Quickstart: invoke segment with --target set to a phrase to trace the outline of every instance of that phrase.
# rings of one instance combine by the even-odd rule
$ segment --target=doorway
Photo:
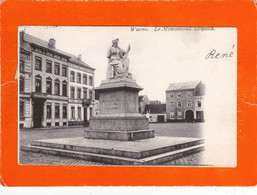
[[[44,103],[43,101],[35,100],[33,106],[33,124],[34,128],[37,128],[42,127],[42,123],[43,113]]]
[[[196,113],[196,117],[197,121],[202,122],[204,121],[204,112],[202,111],[197,111]]]
[[[164,115],[158,115],[157,118],[157,122],[160,123],[164,123]]]
[[[191,110],[187,110],[185,114],[186,114],[186,122],[193,122],[194,118],[194,112]]]

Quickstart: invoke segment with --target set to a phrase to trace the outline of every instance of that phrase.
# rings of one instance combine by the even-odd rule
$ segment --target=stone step
[[[171,143],[164,144],[165,140],[162,139],[150,142],[149,145],[152,147],[146,147],[146,144],[142,144],[144,147],[137,147],[134,150],[131,145],[125,145],[133,142],[123,142],[125,143],[114,141],[106,141],[96,142],[98,141],[83,139],[85,140],[85,144],[77,144],[75,139],[72,143],[68,142],[60,142],[49,140],[39,140],[31,142],[31,146],[35,146],[51,148],[58,149],[68,150],[80,152],[85,152],[90,153],[107,155],[123,157],[127,158],[140,159],[152,156],[185,148],[205,143],[203,139],[184,140],[180,143],[171,144]],[[158,141],[163,142],[161,146]],[[124,147],[120,146],[121,143]]]
[[[160,154],[153,156],[140,159],[129,158],[117,156],[90,153],[84,152],[74,151],[62,149],[50,148],[37,146],[25,145],[21,146],[21,150],[25,151],[41,153],[55,155],[75,158],[87,160],[91,161],[102,162],[112,165],[159,165],[166,162],[191,154],[198,152],[204,149],[204,144],[200,144],[202,145],[197,145],[177,150]]]
[[[199,144],[201,145],[197,145],[185,148],[178,150],[173,151],[164,153],[163,154],[159,154],[154,156],[148,157],[145,158],[140,160],[141,161],[140,164],[143,165],[160,165],[160,164],[168,162],[182,157],[187,156],[194,153],[199,152],[204,150],[204,144]]]

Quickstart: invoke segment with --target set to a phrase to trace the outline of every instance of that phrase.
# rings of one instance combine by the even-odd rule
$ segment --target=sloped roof
[[[195,89],[195,87],[202,81],[192,81],[190,82],[185,82],[171,83],[166,91],[175,91],[182,90]]]
[[[139,95],[138,97],[138,101],[141,102],[144,98],[146,95]]]
[[[87,64],[81,60],[76,56],[71,54],[69,54],[71,58],[69,60],[70,62],[75,64],[80,65],[92,70],[96,70],[95,69],[91,67]]]
[[[148,112],[152,114],[161,114],[166,113],[166,104],[147,104],[145,108],[145,112]]]
[[[43,40],[28,34],[24,33],[24,41],[25,41],[32,44],[37,45],[41,47],[46,48],[52,51],[65,56],[68,58],[71,63],[75,63],[76,64],[87,68],[92,70],[96,70],[95,69],[91,67],[87,64],[81,60],[76,56],[52,47],[50,47],[47,41]]]

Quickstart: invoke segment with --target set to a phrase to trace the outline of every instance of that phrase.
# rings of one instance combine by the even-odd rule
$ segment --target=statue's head
[[[118,37],[117,39],[112,40],[112,44],[113,46],[118,45],[119,41]]]

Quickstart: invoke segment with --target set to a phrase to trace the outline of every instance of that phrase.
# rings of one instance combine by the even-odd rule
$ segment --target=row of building
[[[191,122],[204,122],[204,107],[205,85],[200,81],[195,81],[193,82],[186,82],[174,83],[170,84],[166,92],[166,103],[163,104],[159,101],[150,101],[146,95],[142,96],[139,96],[139,111],[146,116],[149,120],[149,122],[176,122],[180,121]]]
[[[45,41],[30,35],[22,31],[20,34],[19,57],[19,124],[20,128],[31,128],[48,127],[78,125],[82,124],[91,117],[97,115],[99,111],[99,105],[98,96],[94,91],[94,71],[96,70],[81,60],[81,55],[75,56],[74,55],[60,50],[56,48],[56,41],[52,39]],[[145,115],[152,122],[186,121],[190,122],[195,121],[204,121],[204,112],[203,107],[204,103],[204,84],[200,81],[194,82],[174,83],[170,85],[166,91],[166,103],[163,104],[159,101],[150,101],[146,95],[139,97],[139,112]],[[85,107],[84,101],[90,102]]]
[[[48,42],[37,38],[22,31],[20,34],[19,57],[20,61],[19,66],[19,124],[20,128],[34,128],[52,126],[64,126],[82,124],[84,120],[84,113],[88,120],[94,113],[94,71],[96,70],[81,60],[81,56],[76,56],[57,49],[55,40],[51,38]],[[83,98],[91,100],[91,105],[86,108],[83,107],[82,102]]]

